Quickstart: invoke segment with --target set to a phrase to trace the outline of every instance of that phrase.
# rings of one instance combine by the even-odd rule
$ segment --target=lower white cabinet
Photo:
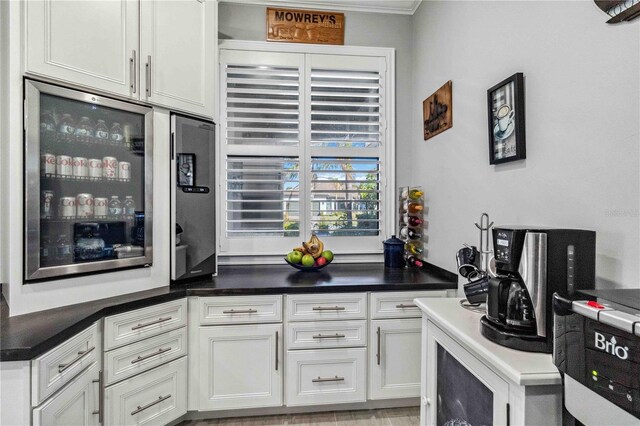
[[[341,349],[297,350],[287,352],[286,401],[287,406],[313,405],[360,402],[366,402],[366,348],[355,348]]]
[[[187,406],[187,356],[163,365],[109,387],[105,391],[105,413],[104,424],[117,426],[134,425],[162,425],[167,424],[185,414]]]
[[[257,324],[255,325],[209,326],[199,327],[199,351],[198,374],[201,379],[197,385],[199,389],[199,409],[203,411],[210,410],[281,406],[283,402],[283,329],[282,324]]]
[[[369,370],[370,379],[369,399],[420,397],[421,347],[421,318],[415,318],[411,319],[372,320],[370,330],[370,353]]]
[[[41,406],[33,409],[33,426],[57,425],[64,426],[82,426],[99,425],[100,416],[99,391],[100,385],[99,366],[96,362],[90,367],[69,383]]]

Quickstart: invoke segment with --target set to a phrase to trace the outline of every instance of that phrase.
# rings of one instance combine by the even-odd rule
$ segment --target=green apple
[[[288,261],[294,264],[300,263],[302,259],[303,255],[301,252],[295,250],[288,253],[287,256]]]
[[[329,250],[326,250],[322,252],[321,256],[327,260],[327,262],[331,262],[333,260],[334,256],[333,252]]]
[[[305,254],[302,258],[302,260],[301,261],[303,266],[307,267],[311,267],[314,265],[315,261],[314,257],[313,256],[309,254]]]

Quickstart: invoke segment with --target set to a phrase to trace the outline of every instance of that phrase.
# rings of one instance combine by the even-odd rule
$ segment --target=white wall
[[[410,166],[411,183],[425,185],[428,205],[428,261],[450,270],[455,270],[455,252],[463,243],[478,244],[478,232],[474,225],[482,212],[488,212],[496,224],[524,224],[593,229],[597,232],[597,273],[599,286],[638,287],[640,226],[639,94],[640,20],[625,24],[607,25],[605,16],[592,1],[517,2],[465,1],[430,2],[423,2],[413,18],[413,72],[412,129]],[[527,160],[497,166],[489,166],[486,90],[516,72],[524,72],[525,78]],[[453,80],[453,128],[427,141],[422,140],[422,100],[448,80]]]
[[[396,141],[409,141],[411,137],[411,116],[409,107],[412,98],[411,89],[411,16],[373,13],[367,13],[345,12],[345,45],[352,46],[391,47],[396,49]],[[236,4],[232,3],[219,3],[219,32],[220,40],[226,39],[251,40],[266,41],[266,7],[262,6]],[[408,168],[403,167],[396,167],[396,185],[400,186],[408,184],[409,180]],[[404,149],[410,146],[405,143],[397,143],[396,157],[405,159],[411,152]]]

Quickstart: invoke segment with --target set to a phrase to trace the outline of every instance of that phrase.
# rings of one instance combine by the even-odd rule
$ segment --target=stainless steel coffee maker
[[[481,320],[481,332],[486,338],[504,346],[525,351],[552,353],[553,344],[553,316],[551,303],[554,292],[564,295],[570,295],[579,289],[592,289],[595,285],[595,232],[585,230],[503,226],[493,228],[493,244],[497,276],[489,279],[486,313]]]

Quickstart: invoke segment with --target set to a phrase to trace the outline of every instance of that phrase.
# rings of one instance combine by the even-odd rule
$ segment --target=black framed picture
[[[488,111],[488,123],[490,164],[498,164],[527,158],[526,157],[525,130],[525,109],[523,73],[517,73],[494,86],[487,91]]]
[[[191,187],[195,185],[195,154],[191,153],[179,153],[177,156],[178,178],[178,186],[183,187]]]

